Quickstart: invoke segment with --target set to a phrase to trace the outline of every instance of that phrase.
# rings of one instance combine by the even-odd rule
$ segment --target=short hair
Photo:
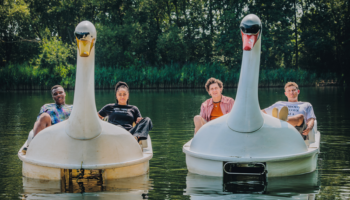
[[[125,82],[119,81],[115,86],[115,93],[117,93],[117,92],[120,88],[128,90],[126,91],[129,92],[129,87]],[[118,99],[116,97],[116,103],[118,103]],[[127,101],[127,104],[129,104],[129,98]]]
[[[299,89],[297,84],[294,82],[287,82],[285,85],[284,89],[288,88],[286,87],[295,86],[297,90],[298,89]]]
[[[51,93],[52,95],[52,91],[55,89],[59,88],[60,86],[64,91],[64,88],[60,85],[54,85],[51,89]]]
[[[205,88],[208,93],[209,93],[209,89],[211,84],[217,83],[220,88],[223,88],[223,83],[218,79],[212,77],[208,79],[205,85]]]

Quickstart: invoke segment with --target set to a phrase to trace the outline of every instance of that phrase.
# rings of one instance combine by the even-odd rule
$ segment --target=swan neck
[[[230,128],[235,131],[240,132],[253,132],[261,128],[264,122],[261,111],[258,99],[258,92],[259,70],[260,63],[261,45],[261,36],[251,51],[243,51],[243,55],[242,64],[239,82],[236,98],[234,105],[229,115],[227,123]]]
[[[77,67],[75,87],[73,106],[72,112],[68,121],[69,122],[66,131],[69,136],[76,139],[89,139],[93,138],[97,136],[101,133],[101,129],[100,120],[98,117],[97,112],[95,101],[94,74],[94,67],[95,53],[93,48],[89,57],[81,57],[77,54]]]

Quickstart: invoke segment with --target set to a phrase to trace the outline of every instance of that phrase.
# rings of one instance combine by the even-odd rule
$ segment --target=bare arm
[[[268,113],[264,110],[266,109],[263,109],[262,112],[266,114]]]
[[[98,113],[97,113],[99,118],[103,120],[105,118],[103,117]]]
[[[314,120],[314,118],[310,118],[306,123],[307,124],[307,128],[304,130],[302,134],[304,135],[308,135],[311,130],[313,129],[314,125],[315,118]]]
[[[287,122],[293,126],[301,126],[304,120],[304,118],[303,114],[300,114],[296,115],[288,117],[288,118]]]
[[[136,125],[137,124],[143,119],[142,117],[138,117],[136,121]]]

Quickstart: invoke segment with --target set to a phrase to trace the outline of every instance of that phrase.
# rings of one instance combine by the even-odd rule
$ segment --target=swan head
[[[87,21],[82,21],[76,26],[75,31],[74,33],[77,41],[78,51],[78,55],[82,57],[89,57],[89,56],[94,45],[96,41],[97,33],[95,27],[91,22]]]
[[[260,20],[257,16],[253,14],[248,14],[250,15],[245,16],[241,22],[240,27],[242,36],[243,46],[243,50],[245,51],[249,51],[254,48],[255,43],[259,40],[261,35],[262,29],[262,25]]]

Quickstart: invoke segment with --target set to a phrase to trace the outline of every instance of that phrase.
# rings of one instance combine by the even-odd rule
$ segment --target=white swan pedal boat
[[[93,173],[97,172],[96,176],[103,177],[104,180],[131,177],[142,175],[148,173],[149,169],[149,160],[153,157],[153,153],[150,136],[147,140],[141,147],[132,135],[124,129],[104,121],[100,120],[97,114],[95,101],[94,78],[95,46],[97,35],[94,25],[88,21],[83,21],[75,28],[75,33],[78,45],[77,68],[73,108],[72,112],[68,120],[59,123],[43,130],[31,140],[32,132],[29,137],[18,153],[19,159],[23,161],[22,172],[23,176],[30,178],[52,180],[63,180],[72,174],[72,170],[79,170],[86,173]],[[29,143],[29,147],[26,153],[21,152]]]
[[[313,130],[309,134],[309,140],[304,141],[299,132],[292,126],[286,122],[265,114],[261,111],[258,99],[258,86],[262,31],[261,21],[256,15],[250,14],[245,17],[241,23],[241,30],[243,42],[243,57],[240,78],[235,102],[231,112],[204,125],[191,140],[183,146],[183,151],[186,155],[186,162],[189,172],[202,175],[213,176],[223,176],[232,174],[251,175],[264,175],[268,177],[273,177],[297,175],[313,172],[317,166],[318,153],[320,152],[320,134],[317,130],[317,124],[316,120]]]

